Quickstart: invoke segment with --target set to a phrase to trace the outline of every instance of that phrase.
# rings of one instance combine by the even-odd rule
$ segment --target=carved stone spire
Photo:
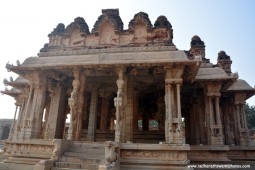
[[[90,32],[89,33],[89,28],[85,20],[83,19],[85,18],[79,17],[78,17],[74,19],[74,23],[73,21],[70,25],[67,26],[65,31],[66,33],[71,32],[72,28],[77,27],[78,27],[81,33],[84,33],[88,35]]]
[[[172,27],[171,23],[169,22],[165,16],[159,16],[155,22],[154,24],[154,28],[167,28],[171,29]]]
[[[59,23],[55,29],[54,27],[54,30],[47,36],[51,37],[49,36],[62,35],[64,33],[65,29],[65,25],[63,23]]]
[[[218,54],[218,59],[216,60],[230,60],[230,56],[227,55],[225,51],[220,51]]]
[[[190,45],[191,47],[189,51],[189,56],[192,60],[193,59],[197,56],[201,56],[203,61],[203,62],[207,63],[210,62],[208,58],[207,60],[205,57],[205,46],[204,41],[201,40],[199,36],[196,35],[192,37]]]
[[[135,13],[134,17],[129,23],[128,27],[129,31],[134,31],[136,23],[139,21],[141,21],[145,23],[147,28],[147,30],[148,30],[152,29],[152,25],[147,13],[143,12],[140,12],[136,14]]]
[[[92,28],[92,33],[94,34],[98,34],[99,29],[101,24],[106,20],[107,20],[111,23],[114,28],[115,31],[122,31],[123,29],[123,23],[119,15],[119,10],[117,9],[103,9],[102,11],[102,15],[99,16],[98,19],[94,25],[93,30]]]
[[[191,45],[191,49],[192,48],[196,47],[195,48],[201,47],[199,48],[205,48],[204,41],[201,40],[199,36],[196,35],[192,37],[190,45]]]
[[[225,70],[226,73],[231,73],[231,69],[232,61],[230,58],[231,57],[227,55],[225,51],[221,51],[218,53],[217,64],[224,70]]]

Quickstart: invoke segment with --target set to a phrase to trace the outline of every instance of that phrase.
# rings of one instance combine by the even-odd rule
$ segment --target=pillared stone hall
[[[255,94],[255,89],[231,70],[232,59],[224,50],[215,55],[218,63],[212,63],[205,55],[205,44],[198,35],[191,37],[190,49],[179,50],[173,43],[173,32],[172,25],[165,16],[159,16],[153,24],[146,13],[142,12],[135,14],[128,24],[128,29],[123,29],[123,23],[118,9],[103,9],[91,31],[84,18],[78,17],[67,26],[61,23],[57,25],[48,36],[49,40],[35,57],[29,57],[23,63],[7,64],[6,69],[19,75],[16,79],[4,80],[4,85],[12,87],[1,92],[14,98],[16,102],[16,110],[13,124],[10,132],[9,139],[5,141],[4,152],[5,159],[0,164],[0,169],[21,170],[69,170],[73,169],[94,170],[178,170],[189,169],[187,165],[196,164],[223,164],[254,165],[255,157],[255,147],[251,145],[244,108],[246,100]]]

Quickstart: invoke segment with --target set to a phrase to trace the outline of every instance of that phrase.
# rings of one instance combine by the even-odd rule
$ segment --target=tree
[[[252,135],[255,131],[255,106],[249,106],[249,105],[247,102],[245,106],[245,111],[247,119],[247,125],[250,132]]]

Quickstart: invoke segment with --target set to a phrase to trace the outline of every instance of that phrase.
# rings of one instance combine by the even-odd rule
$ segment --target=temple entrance
[[[134,129],[134,142],[139,143],[155,143],[164,142],[165,138],[164,125],[165,110],[164,97],[164,92],[162,89],[158,90],[155,88],[151,88],[153,89],[141,91],[139,94],[138,99],[138,110],[137,125],[137,129]]]
[[[139,98],[139,118],[137,124],[138,122],[138,130],[141,131],[147,131],[158,130],[158,122],[156,116],[158,109],[156,101],[156,96],[155,94],[151,92],[146,92],[148,93],[143,93]]]
[[[110,92],[106,95],[99,95],[98,102],[98,107],[96,124],[96,128],[95,141],[101,141],[99,142],[110,141],[114,141],[115,125],[115,121],[116,119],[115,114],[116,110],[114,104],[114,98],[116,97],[116,93],[114,92]]]

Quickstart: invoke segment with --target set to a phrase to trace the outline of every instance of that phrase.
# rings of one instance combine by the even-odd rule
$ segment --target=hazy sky
[[[18,58],[22,63],[26,57],[36,56],[39,51],[48,40],[48,35],[58,23],[63,23],[67,26],[78,16],[83,17],[91,30],[98,17],[101,15],[101,9],[114,8],[119,8],[120,16],[124,24],[125,30],[129,22],[135,14],[141,11],[148,13],[150,19],[153,24],[158,16],[165,15],[171,23],[173,27],[174,35],[173,41],[177,48],[183,50],[188,50],[190,47],[190,41],[193,35],[199,35],[206,45],[206,55],[215,65],[217,58],[218,51],[224,50],[231,58],[233,62],[232,67],[232,72],[239,72],[239,78],[246,80],[253,88],[255,84],[255,57],[254,53],[255,47],[255,0],[97,0],[71,0],[50,0],[39,1],[31,0],[8,0],[0,2],[0,31],[1,35],[0,44],[1,53],[0,72],[0,81],[11,76],[16,77],[11,73],[7,72],[4,65],[8,62],[15,64]],[[12,118],[15,110],[14,100],[10,97],[5,95],[0,95],[0,108],[1,106],[0,118]],[[255,96],[247,101],[251,105],[255,105]],[[4,90],[5,86],[0,82],[0,89]]]

